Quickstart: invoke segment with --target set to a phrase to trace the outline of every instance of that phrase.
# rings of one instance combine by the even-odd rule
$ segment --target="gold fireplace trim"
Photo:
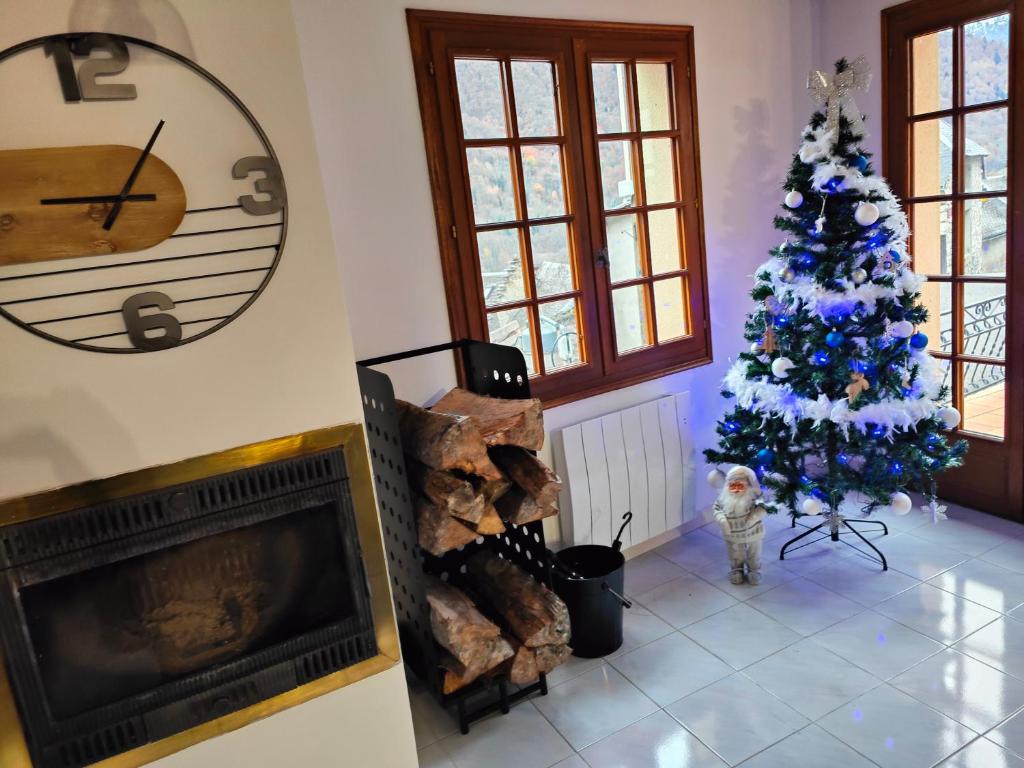
[[[352,423],[256,443],[186,460],[0,502],[0,527],[6,526],[112,500],[285,459],[295,458],[341,446],[347,463],[359,539],[369,583],[378,654],[362,662],[236,712],[96,763],[96,768],[137,768],[206,740],[234,730],[386,670],[400,662],[398,634],[391,603],[391,595],[363,427],[361,423]],[[5,667],[0,663],[0,765],[4,768],[33,768]]]

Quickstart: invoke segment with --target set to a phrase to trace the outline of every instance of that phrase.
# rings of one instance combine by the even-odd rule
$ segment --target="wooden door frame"
[[[1018,18],[1018,0],[913,0],[882,10],[882,141],[884,174],[899,198],[909,197],[909,152],[905,134],[910,101],[909,38],[961,23],[964,18],[982,18],[1004,12],[1011,13],[1009,74],[1011,99],[1008,110],[1008,170],[1007,199],[1008,233],[1006,263],[1007,307],[1006,352],[1006,431],[1003,443],[963,433],[970,446],[965,466],[940,477],[939,492],[946,499],[1018,521],[1024,521],[1024,414],[1024,325],[1024,268],[1014,262],[1024,254],[1024,151],[1016,151],[1014,138],[1024,137],[1024,98],[1012,92],[1015,85],[1019,91],[1024,69],[1024,21]]]

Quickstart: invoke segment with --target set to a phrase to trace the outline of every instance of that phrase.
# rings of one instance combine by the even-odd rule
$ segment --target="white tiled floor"
[[[713,527],[704,527],[628,563],[625,589],[637,602],[626,614],[625,646],[605,660],[573,659],[549,676],[550,695],[518,704],[508,716],[494,716],[473,726],[469,736],[459,735],[455,721],[421,689],[411,694],[421,768],[718,768],[741,765],[745,768],[931,768],[1024,768],[1024,527],[950,505],[950,520],[935,526],[917,510],[904,517],[878,516],[890,524],[890,536],[875,539],[891,561],[887,574],[845,546],[822,542],[790,554],[782,564],[773,557],[791,533],[783,520],[769,521],[763,584],[757,588],[728,584],[724,548]]]

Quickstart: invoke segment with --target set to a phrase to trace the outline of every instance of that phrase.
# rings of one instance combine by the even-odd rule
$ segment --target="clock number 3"
[[[258,156],[247,156],[238,160],[231,170],[234,179],[244,179],[254,172],[262,172],[264,176],[253,183],[256,192],[265,194],[267,199],[258,199],[252,195],[243,195],[238,198],[239,204],[243,210],[252,215],[265,215],[275,213],[283,209],[286,202],[286,195],[281,172],[276,160],[270,157]]]
[[[165,294],[158,292],[144,292],[130,297],[122,304],[122,313],[129,338],[136,348],[145,351],[161,350],[177,345],[181,340],[182,332],[180,323],[176,318],[165,312],[175,307],[173,300]],[[147,337],[147,331],[163,330],[161,335]],[[161,312],[142,314],[142,309],[159,309]]]
[[[131,84],[97,83],[97,77],[119,74],[127,69],[129,62],[129,52],[124,42],[106,34],[88,34],[51,39],[45,46],[46,54],[53,57],[65,102],[136,99],[137,95],[136,86]],[[90,57],[94,50],[106,51],[110,56],[95,58]],[[87,57],[85,61],[80,65],[76,76],[74,57]]]

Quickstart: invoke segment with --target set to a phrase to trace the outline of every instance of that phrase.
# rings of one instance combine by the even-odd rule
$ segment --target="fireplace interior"
[[[35,765],[41,768],[83,766],[275,696],[377,654],[369,591],[359,546],[345,455],[339,448],[176,485],[0,529],[0,556],[5,576],[0,604],[6,666]]]

